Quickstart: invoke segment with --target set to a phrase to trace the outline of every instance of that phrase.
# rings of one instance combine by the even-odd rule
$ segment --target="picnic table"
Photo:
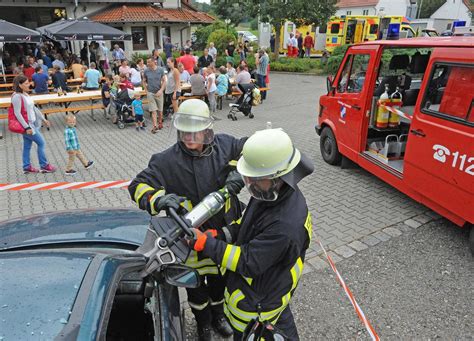
[[[30,96],[36,105],[55,104],[64,104],[64,107],[43,108],[41,110],[45,117],[50,114],[63,112],[67,114],[70,112],[74,114],[83,110],[90,110],[90,116],[95,122],[94,111],[96,109],[105,109],[100,99],[102,99],[101,90],[94,90],[90,91],[84,91],[81,93],[70,92],[65,95],[60,96],[56,93],[52,94],[36,95]],[[7,110],[11,105],[11,97],[0,97],[0,110]],[[69,106],[73,103],[77,103],[80,102],[89,102],[88,104],[80,106]],[[142,95],[146,95],[140,86],[133,90],[138,92]],[[0,112],[0,119],[7,119],[7,113],[1,114]],[[0,130],[0,138],[3,138],[2,133]]]

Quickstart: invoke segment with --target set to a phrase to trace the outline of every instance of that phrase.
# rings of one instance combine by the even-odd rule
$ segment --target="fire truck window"
[[[436,64],[434,68],[423,102],[423,108],[430,112],[438,113],[446,116],[468,121],[472,122],[472,106],[474,95],[474,91],[472,87],[474,83],[474,67],[470,66],[449,65],[443,64]]]
[[[350,56],[347,60],[342,73],[340,80],[338,84],[338,92],[343,93],[359,93],[362,91],[370,58],[370,56],[366,54],[358,54]]]
[[[372,24],[370,27],[369,33],[372,34],[377,34],[378,30],[378,24]]]
[[[339,33],[339,24],[337,23],[333,24],[331,26],[331,34],[335,34]]]

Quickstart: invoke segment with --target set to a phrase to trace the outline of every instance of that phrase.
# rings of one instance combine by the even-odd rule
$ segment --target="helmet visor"
[[[206,145],[211,144],[214,139],[214,133],[212,129],[205,129],[205,130],[193,132],[188,132],[179,130],[177,131],[178,141],[180,141],[184,143],[185,144],[199,144]]]
[[[277,178],[261,177],[256,178],[243,176],[244,182],[251,196],[258,200],[267,201],[273,201],[277,200],[279,194],[279,190],[281,186],[281,179]]]
[[[173,125],[178,131],[187,132],[198,132],[203,131],[207,129],[212,129],[213,123],[212,118],[192,115],[187,114],[183,114],[178,112],[174,116],[173,121]]]

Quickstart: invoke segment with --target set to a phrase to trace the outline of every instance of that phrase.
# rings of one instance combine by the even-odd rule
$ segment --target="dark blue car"
[[[115,210],[81,210],[39,215],[0,223],[0,340],[184,340],[183,316],[176,286],[182,284],[177,278],[184,273],[190,287],[194,286],[192,275],[177,266],[168,273],[162,269],[144,277],[143,273],[147,260],[144,254],[134,251],[145,242],[150,219],[146,213],[136,210],[119,209]]]

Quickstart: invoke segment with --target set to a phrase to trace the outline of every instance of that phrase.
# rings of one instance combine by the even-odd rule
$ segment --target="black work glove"
[[[183,207],[179,205],[187,199],[184,197],[182,197],[172,193],[173,194],[167,194],[163,196],[159,199],[155,205],[156,207],[156,211],[159,212],[164,209],[173,208],[174,210],[178,211]]]
[[[239,194],[242,189],[245,185],[242,177],[238,172],[234,170],[229,173],[226,180],[225,185],[228,191],[231,195],[235,195]]]

